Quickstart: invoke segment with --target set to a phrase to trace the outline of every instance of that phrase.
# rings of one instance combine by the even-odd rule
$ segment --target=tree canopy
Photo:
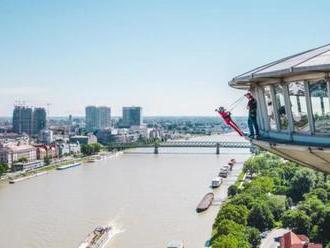
[[[243,187],[239,188],[235,185],[228,188],[228,199],[219,211],[214,224],[214,235],[212,241],[213,247],[237,247],[237,243],[242,242],[250,247],[257,247],[260,242],[260,232],[271,229],[274,227],[286,227],[292,229],[295,233],[308,235],[312,242],[321,242],[325,247],[330,241],[330,180],[321,173],[298,165],[266,152],[253,156],[244,163],[243,172],[253,173],[255,177],[250,181],[243,182]]]

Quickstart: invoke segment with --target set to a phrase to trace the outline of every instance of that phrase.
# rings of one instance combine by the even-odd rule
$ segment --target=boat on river
[[[214,198],[214,194],[211,192],[209,193],[207,193],[203,198],[198,205],[196,209],[196,212],[202,212],[208,209],[212,203],[212,202]]]
[[[22,181],[33,178],[34,177],[40,176],[49,173],[47,172],[41,172],[37,173],[30,175],[22,177],[20,177],[15,179],[11,179],[10,178],[9,183],[12,184]]]
[[[69,165],[63,165],[56,168],[58,170],[63,170],[74,167],[79,166],[82,164],[80,163],[76,162],[78,163],[67,164]]]
[[[184,243],[181,241],[170,241],[167,246],[167,248],[184,248]]]
[[[103,227],[101,226],[96,228],[95,228],[79,246],[78,248],[101,248],[105,247],[106,243],[109,241],[110,241],[113,236],[113,231],[112,227],[108,226]]]
[[[228,165],[225,165],[224,167],[220,169],[220,171],[218,175],[219,175],[219,177],[227,178],[228,174],[229,174],[229,170],[230,170]]]
[[[222,179],[219,177],[217,177],[213,179],[211,183],[211,188],[218,188],[222,183]]]

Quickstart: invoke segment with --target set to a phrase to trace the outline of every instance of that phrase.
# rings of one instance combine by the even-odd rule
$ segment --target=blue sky
[[[0,116],[10,116],[16,100],[25,100],[27,104],[45,106],[50,103],[50,115],[84,115],[84,106],[92,104],[112,106],[114,115],[120,115],[122,105],[138,105],[143,107],[145,115],[214,115],[213,109],[220,105],[227,106],[244,92],[229,88],[227,82],[236,75],[278,58],[325,44],[330,42],[329,16],[330,1],[242,1],[202,0],[198,1],[176,0],[149,0],[85,1],[59,0],[55,1],[25,0],[0,0]],[[234,113],[240,115],[246,111],[242,104]]]

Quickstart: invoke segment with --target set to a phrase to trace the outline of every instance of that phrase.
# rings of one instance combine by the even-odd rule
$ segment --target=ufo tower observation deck
[[[318,170],[330,174],[330,59],[330,44],[313,49],[281,59],[259,67],[236,77],[231,80],[228,84],[233,88],[249,90],[253,93],[258,103],[257,113],[257,119],[260,129],[260,137],[257,139],[252,139],[252,143],[264,149],[276,154],[289,160],[294,161],[304,166]]]

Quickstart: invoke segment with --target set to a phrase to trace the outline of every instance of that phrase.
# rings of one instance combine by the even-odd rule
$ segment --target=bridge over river
[[[220,148],[243,148],[250,149],[251,153],[255,151],[255,146],[253,145],[249,142],[237,142],[221,141],[223,142],[215,141],[168,141],[164,142],[158,142],[146,144],[142,143],[114,143],[108,146],[110,150],[116,149],[120,150],[124,149],[137,148],[144,148],[153,147],[154,149],[154,154],[158,154],[159,153],[159,149],[157,149],[163,147],[188,148],[194,148],[198,147],[203,148],[216,148],[216,154],[220,154]]]

